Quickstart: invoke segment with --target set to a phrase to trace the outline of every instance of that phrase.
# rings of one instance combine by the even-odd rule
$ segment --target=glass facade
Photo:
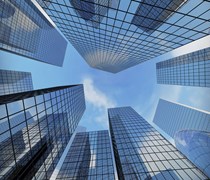
[[[84,94],[82,85],[73,85],[71,86],[66,86],[50,88],[13,94],[10,95],[0,96],[0,179],[49,179],[74,131],[85,110],[85,105]]]
[[[153,32],[161,26],[177,9],[182,5],[185,0],[166,0],[156,1],[146,0],[142,0],[138,7],[133,19],[132,18],[132,23],[141,29],[145,32],[149,34],[153,33]]]
[[[24,72],[18,71],[4,70],[0,69],[0,96],[10,94],[27,91],[33,90],[33,86],[32,77],[30,72]]]
[[[93,25],[94,26],[92,27],[99,28],[101,22],[106,15],[108,11],[110,6],[111,6],[112,0],[100,0],[102,1],[94,0],[83,1],[81,0],[71,0],[71,4],[74,8],[76,13],[83,19]]]
[[[171,144],[162,136],[144,119],[136,112],[130,107],[122,107],[118,108],[114,108],[108,109],[108,113],[111,136],[113,146],[114,150],[115,160],[117,168],[119,179],[163,179],[167,180],[176,179],[207,179],[207,177],[197,168],[184,156]]]
[[[112,157],[110,139],[108,131],[105,130],[103,131],[83,132],[77,133],[71,146],[69,150],[62,166],[56,179],[80,179],[84,180],[86,179],[90,180],[94,179],[113,180],[115,179],[114,174],[113,160]]]
[[[159,127],[166,133],[173,138],[174,138],[175,133],[181,130],[187,130],[185,129],[191,130],[189,129],[194,130],[205,131],[210,132],[210,113],[205,111],[203,111],[190,107],[180,104],[171,102],[161,99],[160,98],[153,121],[158,127]]]
[[[177,148],[184,154],[200,169],[210,178],[210,132],[201,131],[193,130],[184,130],[177,132],[175,135],[175,143]]]
[[[44,62],[58,66],[62,66],[64,58],[67,45],[67,41],[62,36],[54,26],[54,25],[50,23],[46,17],[39,9],[33,1],[23,0],[1,0],[0,3],[0,49],[24,56]]]
[[[37,0],[64,35],[77,50],[91,67],[110,72],[115,73],[123,70],[153,58],[177,48],[203,37],[209,35],[209,29],[210,25],[209,18],[209,14],[210,2],[201,0],[194,1],[174,0],[144,0],[140,1],[134,0],[98,0],[72,0],[68,1],[64,0],[50,0]]]
[[[157,82],[157,83],[162,84],[177,85],[188,86],[209,87],[210,87],[210,47],[205,49],[204,49],[190,53],[177,57],[164,61],[160,62],[156,64]]]

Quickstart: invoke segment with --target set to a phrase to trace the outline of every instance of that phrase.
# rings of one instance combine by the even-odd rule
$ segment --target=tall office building
[[[210,132],[210,113],[205,111],[203,111],[190,107],[180,104],[171,102],[161,99],[160,98],[153,121],[158,127],[159,127],[166,133],[173,138],[174,138],[176,132],[183,130],[187,130],[185,129],[192,130],[205,131]]]
[[[90,179],[106,179],[113,180],[115,179],[114,172],[113,162],[111,148],[111,144],[109,134],[107,130],[102,131],[84,132],[77,133],[65,159],[56,179],[83,179],[81,180]]]
[[[177,149],[179,149],[183,154],[187,156],[188,160],[189,159],[210,178],[210,132],[195,130],[189,130],[185,129],[187,130],[183,130],[176,133],[174,138]]]
[[[174,139],[176,146],[182,153],[206,174],[210,177],[210,158],[209,160],[210,152],[210,144],[209,146],[210,138],[210,112],[201,111],[194,108],[160,99],[157,108],[154,118],[153,122]]]
[[[70,86],[64,86],[31,91],[7,95],[0,97],[0,148],[1,165],[0,172],[0,179],[29,179],[33,178],[42,179],[49,179],[57,164],[78,123],[82,116],[85,109],[85,105],[84,94],[82,85],[74,85]]]
[[[165,180],[174,179],[207,179],[207,177],[197,168],[184,156],[172,145],[162,136],[144,119],[136,112],[130,107],[121,107],[119,108],[114,108],[108,109],[108,113],[110,129],[115,158],[119,179],[167,179]]]
[[[0,49],[24,56],[47,63],[52,64],[58,66],[62,66],[64,58],[67,45],[67,41],[62,36],[55,27],[54,25],[40,9],[40,8],[36,1],[18,0],[1,0],[0,3]]]
[[[210,87],[210,47],[190,53],[177,57],[164,61],[157,63],[156,66],[157,79],[157,83],[162,84],[176,85],[189,86]]]
[[[0,69],[0,96],[10,94],[33,90],[33,86],[32,77],[30,72],[24,72],[18,71],[4,70]]]
[[[77,50],[90,66],[102,70],[115,73],[136,65],[189,43],[205,36],[209,35],[209,29],[210,25],[208,12],[210,7],[210,2],[201,0],[194,1],[176,0],[144,0],[140,1],[128,0],[102,0],[98,1],[92,0],[73,0],[69,1],[61,0],[47,0],[37,0],[68,40]]]

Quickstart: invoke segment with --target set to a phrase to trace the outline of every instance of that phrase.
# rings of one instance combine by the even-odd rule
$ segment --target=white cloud
[[[88,77],[86,77],[85,79],[84,77],[82,84],[83,82],[84,87],[85,97],[87,105],[87,113],[90,110],[92,115],[92,110],[96,116],[94,116],[94,118],[90,120],[95,122],[98,123],[104,128],[107,128],[108,126],[107,109],[109,108],[116,107],[116,103],[110,98],[100,90],[96,87],[92,79]],[[90,109],[88,109],[88,108],[92,108]]]
[[[95,86],[92,79],[90,78],[84,78],[83,82],[84,86],[85,95],[86,101],[90,103],[94,106],[101,109],[113,107],[115,106],[115,102],[114,102],[102,92],[98,89]]]

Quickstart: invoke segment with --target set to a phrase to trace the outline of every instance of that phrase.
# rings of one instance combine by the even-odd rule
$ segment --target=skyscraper
[[[2,96],[0,98],[0,140],[1,138],[0,147],[1,147],[0,154],[1,158],[0,165],[1,165],[0,172],[0,179],[30,179],[32,178],[49,179],[70,138],[83,114],[85,107],[84,93],[82,85],[74,85],[70,86],[64,86],[31,91],[25,92]]]
[[[177,149],[179,149],[183,154],[187,156],[188,160],[189,159],[210,178],[210,132],[205,131],[193,130],[186,130],[188,129],[179,131],[176,133],[174,138]]]
[[[206,174],[210,177],[209,168],[210,170],[210,159],[208,158],[210,155],[210,144],[209,146],[210,138],[210,113],[208,112],[199,110],[194,108],[160,99],[157,108],[154,118],[153,122],[174,139],[176,146],[182,153]]]
[[[207,179],[207,177],[197,168],[184,156],[172,145],[162,136],[144,119],[136,112],[130,107],[121,107],[119,108],[114,108],[108,109],[108,113],[110,129],[115,158],[119,179],[149,179],[153,178],[164,179]]]
[[[110,140],[109,134],[107,130],[103,131],[83,132],[77,133],[60,170],[56,179],[93,179],[106,179],[115,180],[113,163]]]
[[[0,2],[0,49],[24,56],[47,63],[52,64],[58,66],[62,66],[64,58],[67,45],[66,41],[58,31],[53,24],[40,9],[39,5],[35,1],[17,0],[4,0]]]
[[[160,98],[153,121],[158,127],[159,127],[166,133],[173,138],[174,138],[175,133],[182,130],[192,130],[205,131],[210,132],[210,113],[208,112],[199,110],[191,107],[176,103],[171,102],[161,99]]]
[[[210,47],[190,53],[177,57],[164,61],[160,62],[156,64],[157,82],[157,83],[162,84],[189,86],[191,86],[210,87]]]
[[[92,0],[79,0],[75,1],[55,0],[41,0],[37,0],[46,12],[69,41],[77,50],[91,67],[110,72],[115,73],[136,65],[189,43],[205,36],[209,35],[209,27],[210,25],[208,12],[210,7],[210,2],[201,0],[196,1],[174,0],[146,0],[138,1],[128,0],[124,1],[108,0],[102,0],[98,1]]]
[[[31,74],[30,72],[24,72],[18,71],[4,70],[0,69],[0,96],[10,94],[33,90],[33,84]]]

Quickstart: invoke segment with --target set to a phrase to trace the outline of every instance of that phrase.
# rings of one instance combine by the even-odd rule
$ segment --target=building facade
[[[153,121],[155,124],[171,137],[174,138],[176,132],[183,130],[192,130],[205,131],[210,132],[210,113],[205,111],[203,111],[190,107],[180,104],[171,102],[161,99],[160,99],[157,107]]]
[[[210,47],[209,47],[207,48],[190,53],[180,56],[164,61],[160,62],[156,64],[157,82],[157,83],[162,84],[176,85],[187,86],[209,87],[210,87]]]
[[[132,24],[133,24],[141,29],[145,32],[149,34],[151,34],[156,30],[182,5],[185,1],[186,0],[171,0],[155,1],[143,0],[138,7],[132,20]]]
[[[115,73],[136,65],[189,43],[205,36],[209,35],[209,27],[210,25],[208,12],[210,7],[210,2],[201,0],[194,1],[176,0],[144,0],[140,1],[128,0],[102,0],[98,1],[94,0],[89,0],[85,1],[79,0],[73,0],[69,1],[61,0],[37,0],[53,21],[69,41],[77,50],[91,67],[110,72]]]
[[[104,130],[105,131],[82,132],[77,133],[69,150],[62,166],[60,170],[56,179],[84,179],[82,180],[89,179],[105,179],[114,180],[115,178],[114,173],[113,160],[112,156],[111,147],[110,137],[108,131]]]
[[[174,138],[177,149],[178,149],[200,169],[210,178],[210,132],[195,130],[183,130],[176,133]]]
[[[207,177],[197,168],[184,156],[170,143],[162,136],[144,119],[136,112],[130,107],[121,107],[119,108],[114,108],[108,109],[108,113],[110,129],[111,137],[114,150],[115,160],[119,179],[167,179],[165,180],[174,179],[207,179]]]
[[[210,113],[208,112],[202,111],[194,108],[160,99],[157,107],[153,122],[161,129],[166,133],[173,138],[176,146],[185,156],[207,175],[210,177],[209,171],[210,165],[210,159],[208,158],[210,154],[210,148],[209,144],[210,140]]]
[[[93,25],[93,27],[98,28],[99,28],[100,24],[102,21],[104,17],[107,13],[109,9],[109,8],[114,0],[101,0],[103,1],[93,0],[84,1],[78,0],[70,0],[71,4],[74,8],[76,13],[83,19],[89,23]]]
[[[33,90],[33,86],[32,77],[30,72],[24,72],[18,71],[4,70],[0,69],[0,96],[10,94]]]
[[[65,39],[58,31],[55,27],[42,11],[40,11],[40,8],[36,1],[10,0],[4,0],[0,2],[0,7],[1,11],[0,16],[0,49],[20,55],[43,62],[58,66],[62,66],[64,58],[67,45],[67,41]]]
[[[81,85],[74,85],[70,86],[66,86],[50,88],[13,94],[0,96],[0,155],[1,158],[0,163],[0,179],[29,179],[33,178],[38,179],[49,179],[55,168],[63,152],[83,114],[85,109],[85,104],[83,86]]]

